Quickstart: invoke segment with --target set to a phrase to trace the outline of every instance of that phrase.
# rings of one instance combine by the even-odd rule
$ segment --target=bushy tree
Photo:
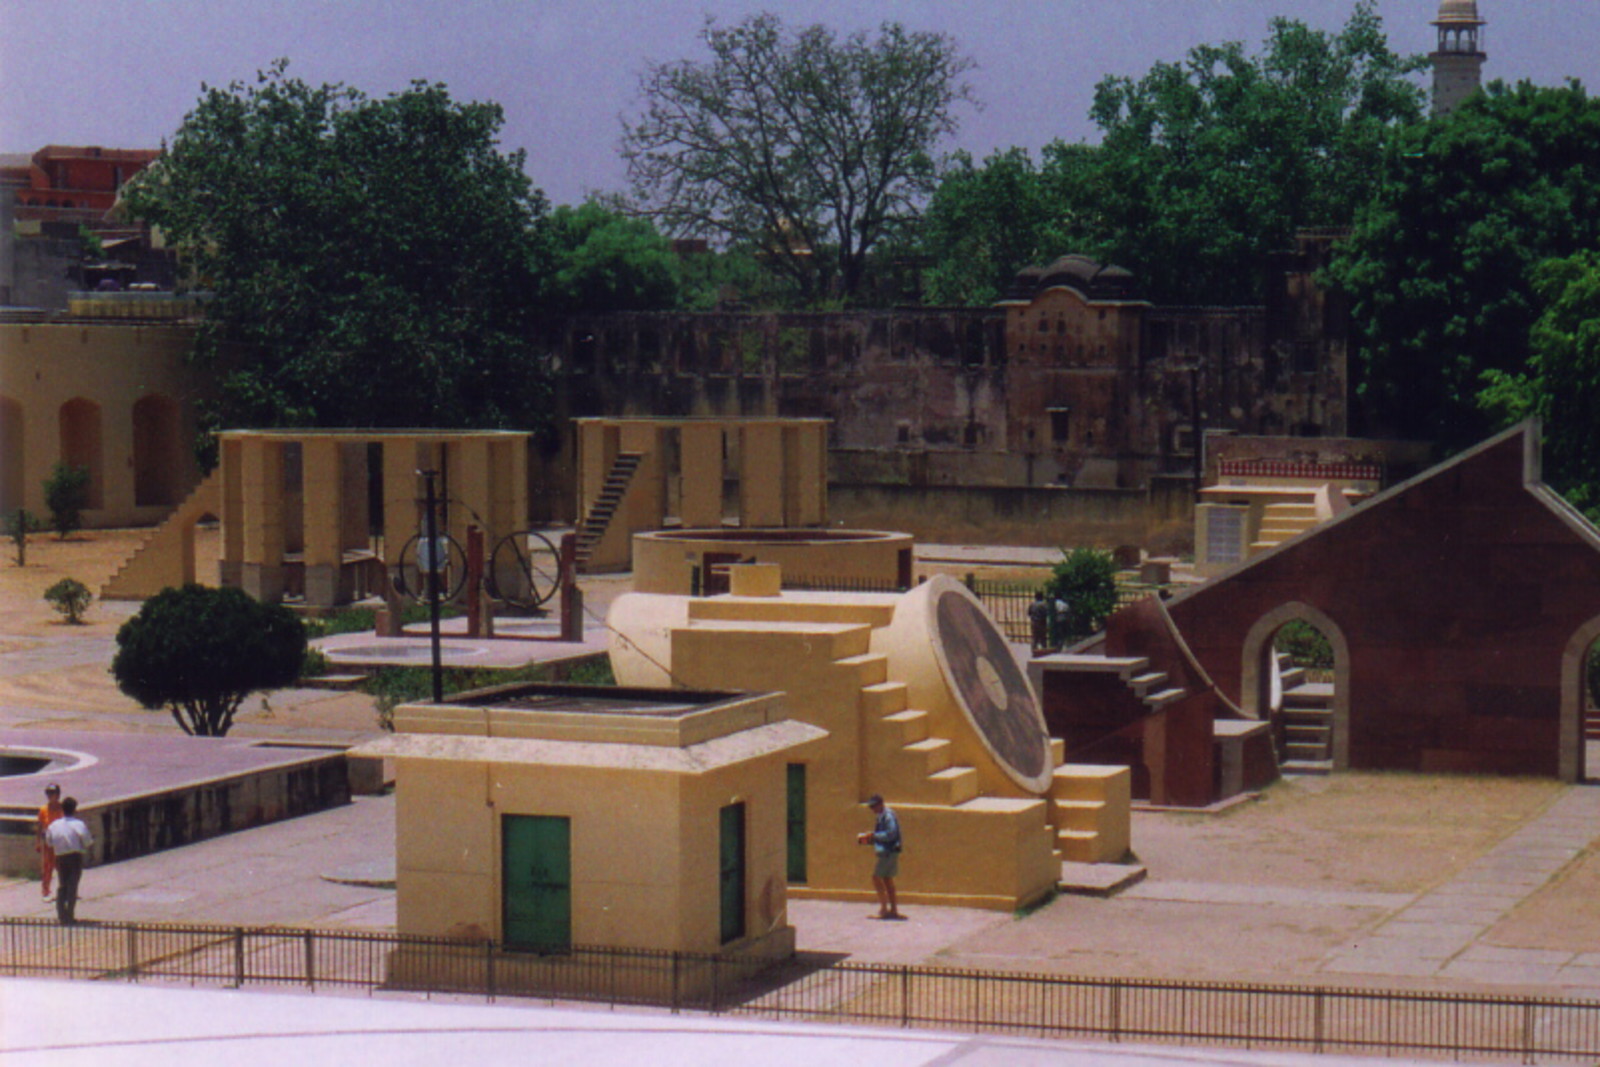
[[[1501,375],[1522,373],[1531,354],[1530,335],[1544,301],[1535,289],[1535,267],[1600,244],[1600,105],[1575,84],[1559,89],[1494,83],[1448,115],[1401,134],[1350,240],[1341,244],[1330,272],[1331,280],[1347,292],[1360,336],[1360,398],[1375,431],[1462,446],[1483,437],[1506,402]],[[1500,388],[1480,403],[1486,385]]]
[[[956,128],[955,107],[972,98],[963,76],[972,65],[949,37],[885,23],[872,38],[861,32],[841,38],[822,24],[790,30],[773,14],[757,14],[729,27],[707,20],[702,36],[711,58],[652,64],[641,77],[643,112],[624,124],[622,145],[637,202],[674,235],[713,237],[759,251],[770,268],[791,278],[804,302],[836,293],[849,300],[861,290],[869,255],[875,246],[913,218],[935,182],[935,151]]]
[[[44,484],[45,502],[51,513],[51,524],[59,539],[63,539],[81,527],[81,512],[87,506],[89,485],[91,476],[88,468],[59,462],[53,466],[51,474]]]
[[[669,243],[647,219],[629,216],[592,200],[575,207],[559,206],[550,213],[545,229],[551,262],[545,282],[543,305],[549,310],[564,312],[592,312],[668,309],[677,305],[680,291],[679,268]]]
[[[546,205],[523,172],[524,155],[499,151],[497,140],[503,119],[498,104],[455,102],[444,85],[416,82],[408,89],[377,100],[343,85],[313,86],[290,76],[281,60],[250,83],[206,88],[158,160],[130,184],[125,196],[130,212],[159,225],[180,251],[193,282],[212,291],[195,355],[220,371],[222,400],[216,421],[242,425],[485,426],[526,423],[542,409],[541,373],[528,337],[543,268],[536,228]]]
[[[308,646],[300,619],[282,605],[260,603],[238,588],[217,589],[190,583],[180,588],[168,588],[149,600],[119,630],[112,672],[120,689],[148,709],[166,708],[187,735],[225,737],[243,700],[255,691],[286,686],[298,679]]]
[[[84,613],[92,602],[92,593],[81,581],[68,577],[64,577],[49,587],[43,594],[44,599],[65,618],[69,624],[80,624]]]
[[[1052,576],[1045,586],[1047,598],[1064,600],[1067,605],[1066,638],[1086,636],[1101,631],[1108,616],[1117,608],[1117,594],[1115,581],[1116,565],[1110,552],[1080,547],[1064,555],[1053,569]]]

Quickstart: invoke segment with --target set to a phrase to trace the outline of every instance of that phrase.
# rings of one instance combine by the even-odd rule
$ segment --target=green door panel
[[[502,817],[503,930],[505,942],[508,948],[545,951],[566,949],[571,943],[571,872],[570,821],[567,817],[547,816],[506,815]]]
[[[722,808],[720,812],[720,941],[725,944],[743,937],[745,930],[745,804],[739,803]]]

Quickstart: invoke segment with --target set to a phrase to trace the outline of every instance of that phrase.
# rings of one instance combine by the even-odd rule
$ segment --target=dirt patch
[[[1259,801],[1240,805],[1219,816],[1138,813],[1134,826],[1135,849],[1154,875],[1181,881],[1285,885],[1333,891],[1418,893],[1443,882],[1543,810],[1559,796],[1564,786],[1552,780],[1477,778],[1390,773],[1347,772],[1323,778],[1287,779],[1268,787]]]
[[[1505,947],[1573,951],[1575,946],[1600,946],[1600,852],[1589,850],[1579,856],[1555,879],[1524,900],[1512,914],[1491,928],[1485,936],[1487,942]]]

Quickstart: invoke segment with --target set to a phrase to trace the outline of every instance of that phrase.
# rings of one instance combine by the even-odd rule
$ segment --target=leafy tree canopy
[[[1349,241],[1342,242],[1329,274],[1348,293],[1361,340],[1361,399],[1376,432],[1433,440],[1451,448],[1469,444],[1493,428],[1494,418],[1519,411],[1513,385],[1528,367],[1531,333],[1547,301],[1558,300],[1568,273],[1582,266],[1551,267],[1541,294],[1536,268],[1547,259],[1565,258],[1600,244],[1600,105],[1575,84],[1556,89],[1494,83],[1449,115],[1404,132],[1395,146]],[[1558,347],[1548,335],[1540,350],[1553,364],[1532,374],[1561,390]],[[1547,397],[1558,454],[1567,420]],[[1563,320],[1549,324],[1559,333]]]
[[[1378,170],[1391,131],[1421,119],[1424,92],[1409,78],[1426,60],[1392,53],[1372,3],[1361,2],[1338,34],[1315,30],[1294,19],[1273,19],[1264,47],[1253,55],[1239,42],[1195,47],[1182,62],[1159,62],[1140,78],[1109,76],[1097,85],[1091,116],[1104,135],[1100,145],[1048,145],[1037,171],[1017,149],[992,156],[979,170],[958,161],[930,207],[929,250],[936,262],[929,284],[936,299],[982,302],[1017,268],[1079,251],[1133,269],[1151,298],[1162,302],[1233,304],[1259,302],[1265,255],[1290,244],[1296,228],[1348,224]],[[1008,194],[1018,197],[1018,211],[1008,219],[1003,205]]]
[[[248,84],[206,88],[157,162],[130,185],[126,199],[131,212],[160,226],[181,252],[196,283],[214,291],[195,354],[222,370],[221,421],[237,425],[484,426],[524,420],[538,408],[538,364],[528,351],[526,320],[533,311],[542,267],[535,227],[545,203],[523,172],[524,155],[497,150],[502,114],[497,104],[454,102],[444,85],[421,83],[379,100],[342,85],[312,86],[290,76],[281,60]]]
[[[773,14],[759,14],[727,27],[709,19],[702,34],[711,58],[650,65],[641,79],[644,112],[624,125],[622,146],[635,196],[673,234],[714,237],[760,249],[769,268],[792,278],[805,302],[836,294],[850,300],[861,290],[870,251],[913,217],[935,183],[935,150],[956,128],[955,107],[973,99],[963,76],[973,65],[949,37],[884,23],[873,38],[861,32],[842,38],[821,24],[790,30]]]
[[[679,266],[669,243],[646,218],[631,217],[591,200],[576,207],[559,206],[549,215],[546,226],[552,262],[546,281],[544,304],[549,310],[597,312],[662,309],[676,307],[680,294]]]
[[[144,602],[139,612],[122,625],[116,637],[118,648],[111,669],[120,689],[148,709],[167,708],[186,735],[225,736],[243,699],[256,690],[286,686],[298,678],[307,647],[304,627],[286,606],[260,603],[238,588],[213,588],[192,584],[168,589]]]

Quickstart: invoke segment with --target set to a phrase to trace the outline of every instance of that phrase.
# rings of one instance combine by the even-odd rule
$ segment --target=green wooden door
[[[803,884],[807,881],[806,858],[806,764],[787,764],[787,862],[786,877],[789,884]]]
[[[739,803],[723,807],[720,812],[720,880],[720,940],[724,944],[740,939],[745,931],[745,804]]]
[[[502,819],[503,938],[508,948],[545,951],[566,949],[571,942],[571,884],[570,821],[567,817],[506,815]]]

